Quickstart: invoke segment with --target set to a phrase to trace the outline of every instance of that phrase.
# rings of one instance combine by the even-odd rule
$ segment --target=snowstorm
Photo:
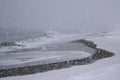
[[[120,33],[120,0],[0,0],[0,80],[120,80],[120,75],[119,77],[120,71]]]
[[[119,7],[120,9],[120,1],[118,0],[73,0],[33,0],[0,0],[0,28],[10,29],[21,30],[38,31],[42,31],[51,29],[56,30],[67,32],[96,32],[116,30],[119,29],[119,24],[120,26],[119,20],[120,22],[120,15],[119,17],[120,12]]]

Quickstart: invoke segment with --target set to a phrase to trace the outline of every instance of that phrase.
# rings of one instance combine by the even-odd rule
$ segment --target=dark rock
[[[115,54],[111,52],[101,49],[97,49],[97,52],[96,53],[92,55],[92,58],[95,60],[97,60],[105,58],[114,56]]]
[[[66,68],[77,65],[84,65],[92,63],[100,59],[106,58],[114,56],[114,54],[108,51],[102,49],[98,49],[96,48],[96,44],[92,43],[94,42],[83,40],[79,40],[75,41],[72,42],[81,42],[85,44],[90,47],[92,47],[97,50],[96,53],[95,52],[92,56],[85,58],[81,59],[71,60],[59,62],[46,64],[38,65],[29,66],[14,68],[8,69],[4,69],[0,70],[0,78],[5,77],[12,76],[16,76],[20,75],[18,76],[22,75],[33,74],[40,72],[45,72],[47,71],[59,69]]]
[[[2,42],[1,41],[0,46],[20,46],[22,45],[18,45],[14,42]]]
[[[85,44],[87,46],[92,48],[96,48],[98,46],[91,41],[89,41],[82,39],[79,40],[73,41],[71,42],[81,43]]]

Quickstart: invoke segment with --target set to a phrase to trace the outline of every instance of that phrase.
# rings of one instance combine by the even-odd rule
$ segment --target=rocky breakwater
[[[79,43],[77,44],[81,43],[87,46],[88,47],[92,48],[96,50],[96,52],[90,56],[85,58],[72,60],[64,61],[57,62],[53,63],[44,64],[40,65],[42,64],[38,65],[28,66],[13,68],[8,68],[8,70],[5,66],[4,69],[0,69],[0,78],[4,77],[13,76],[19,76],[23,75],[32,74],[43,72],[49,71],[52,70],[60,69],[64,68],[68,68],[72,66],[79,65],[85,65],[90,64],[98,60],[105,58],[111,57],[115,55],[114,53],[101,49],[98,49],[96,43],[95,45],[92,41],[82,40],[84,39],[80,40],[73,41],[70,43]]]

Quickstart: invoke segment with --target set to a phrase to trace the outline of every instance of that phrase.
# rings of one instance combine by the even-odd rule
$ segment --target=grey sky
[[[119,28],[120,24],[120,0],[0,0],[0,28],[9,28],[20,29],[37,30],[54,29],[55,29],[68,32],[91,31],[102,31],[111,30]]]

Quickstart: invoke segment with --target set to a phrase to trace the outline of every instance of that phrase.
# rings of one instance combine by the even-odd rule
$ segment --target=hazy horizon
[[[6,29],[10,29],[24,31],[24,30],[33,31],[42,31],[51,29],[66,32],[93,32],[110,31],[119,29],[120,23],[120,9],[119,11],[120,5],[119,6],[120,2],[119,0],[0,0],[0,31],[2,28]]]

